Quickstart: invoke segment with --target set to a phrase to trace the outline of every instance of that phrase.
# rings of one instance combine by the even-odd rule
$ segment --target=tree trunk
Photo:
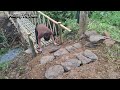
[[[79,33],[81,38],[81,35],[83,35],[87,28],[87,22],[88,18],[87,20],[88,16],[88,11],[80,11],[80,20],[79,25],[80,23],[80,28]]]

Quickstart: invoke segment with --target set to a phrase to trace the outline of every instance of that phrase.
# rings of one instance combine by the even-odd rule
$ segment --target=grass
[[[95,21],[93,21],[91,19],[88,25],[88,30],[94,30],[101,34],[105,31],[109,32],[112,39],[117,41],[120,42],[120,29],[118,27],[112,26],[106,23],[102,23],[98,21],[93,20]]]
[[[116,44],[115,44],[111,47],[106,47],[104,48],[106,53],[106,57],[110,60],[119,60],[120,58],[120,45]]]
[[[0,55],[2,55],[6,53],[9,49],[7,48],[1,48],[0,51]]]
[[[90,21],[88,25],[88,30],[94,30],[101,34],[103,34],[104,31],[108,31],[106,32],[110,33],[111,38],[116,41],[120,42],[120,29],[118,27],[112,26],[106,23],[102,23],[98,21],[93,20],[95,21],[91,20]],[[120,59],[120,45],[116,44],[115,44],[111,47],[104,46],[106,47],[104,47],[106,54],[105,56],[110,60],[116,60]]]
[[[75,23],[78,21],[75,19],[68,19],[62,24],[71,29],[71,32],[70,32],[66,30],[64,31],[63,36],[64,39],[69,39],[74,40],[78,39],[78,36],[79,24]]]
[[[10,64],[10,61],[5,61],[7,62],[0,63],[0,79],[7,79],[8,78],[5,73],[6,73]]]
[[[4,70],[7,69],[10,63],[10,61],[5,61],[7,62],[0,63],[0,70]]]

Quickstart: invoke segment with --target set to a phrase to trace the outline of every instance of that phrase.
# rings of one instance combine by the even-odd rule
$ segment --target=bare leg
[[[38,45],[38,32],[35,27],[35,34],[37,43]]]
[[[41,52],[42,52],[41,41],[41,39],[38,39],[38,46],[39,44],[38,51]]]

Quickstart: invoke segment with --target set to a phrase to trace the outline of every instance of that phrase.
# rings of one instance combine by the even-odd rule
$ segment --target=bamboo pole
[[[36,11],[51,21],[56,24],[58,24],[57,21],[54,20],[46,15],[40,11]]]
[[[30,34],[28,34],[28,37],[30,45],[32,52],[32,56],[33,58],[36,57],[36,53],[34,47],[32,40],[30,38]]]
[[[64,29],[68,30],[70,33],[71,30],[63,25],[61,23],[60,26],[61,27]]]
[[[58,23],[58,28],[60,35],[60,42],[62,45],[63,41],[62,34],[62,30],[60,26],[61,22]]]
[[[56,21],[46,15],[40,11],[36,11],[39,13],[54,23],[58,25],[59,22]],[[62,27],[62,28],[67,30],[70,31],[72,31],[70,29],[61,24],[60,23],[60,27]]]

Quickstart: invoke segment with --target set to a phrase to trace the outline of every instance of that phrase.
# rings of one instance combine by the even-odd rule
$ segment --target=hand
[[[60,45],[55,42],[54,43],[54,44],[55,45]]]

